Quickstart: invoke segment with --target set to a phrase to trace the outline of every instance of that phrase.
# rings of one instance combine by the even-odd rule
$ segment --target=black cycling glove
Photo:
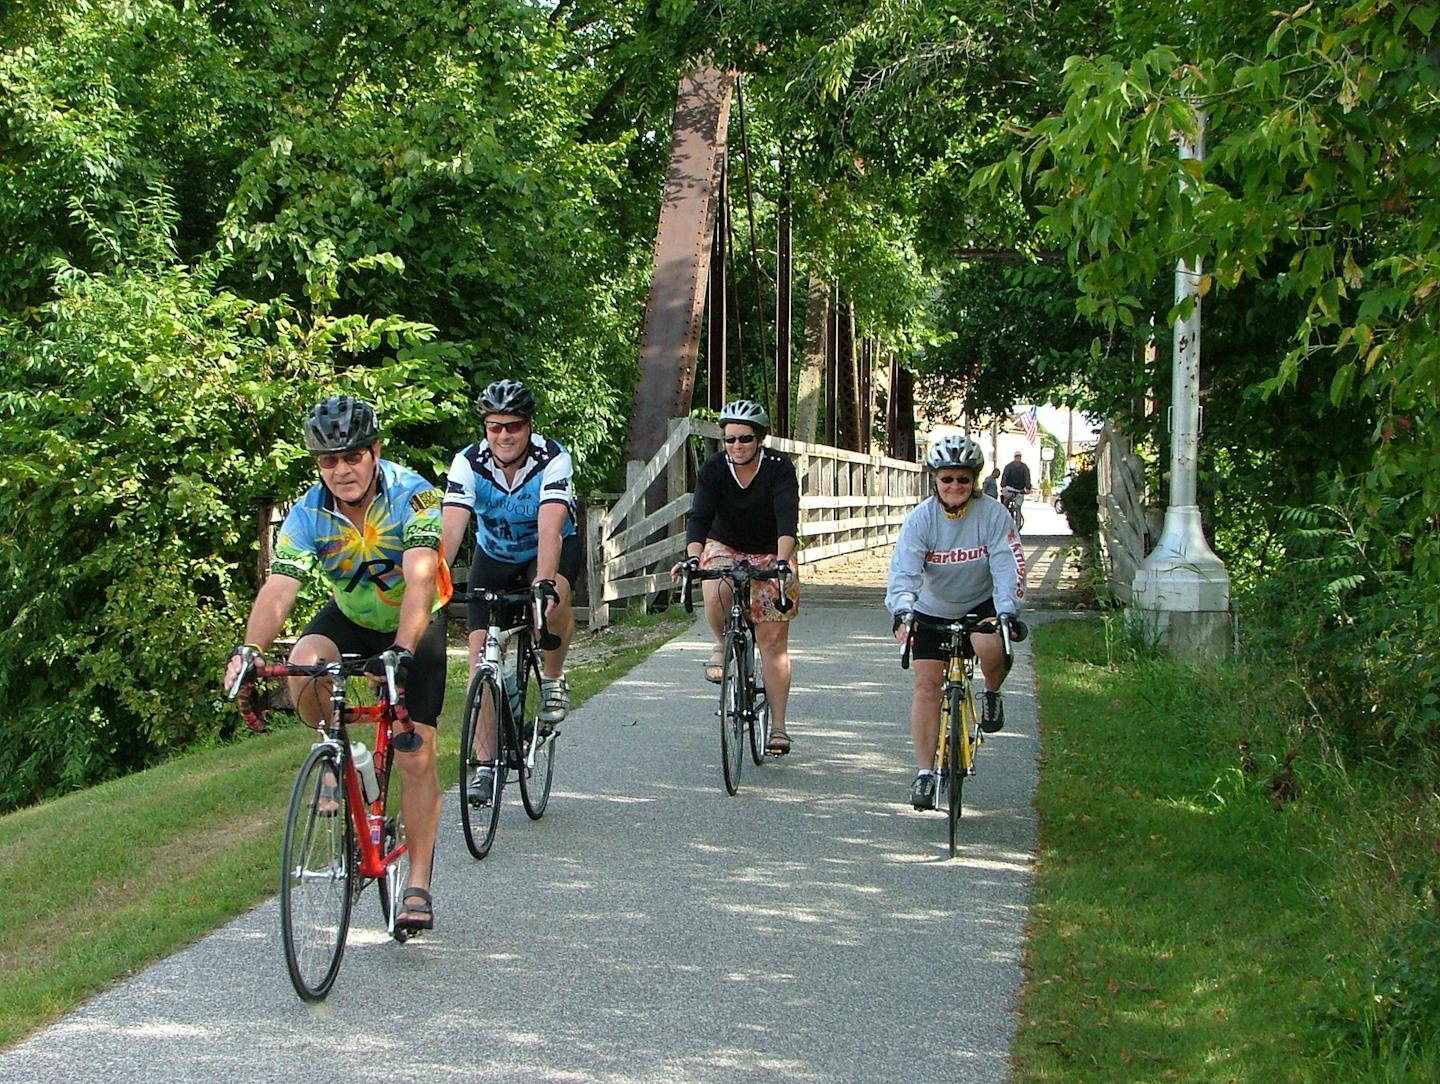
[[[403,688],[407,683],[409,671],[414,659],[413,653],[409,649],[402,647],[397,644],[390,647],[387,651],[392,652],[397,656],[394,665],[395,686]],[[365,665],[365,673],[369,675],[384,678],[386,673],[383,654],[373,658]]]

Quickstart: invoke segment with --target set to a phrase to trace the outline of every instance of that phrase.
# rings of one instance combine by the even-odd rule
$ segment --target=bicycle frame
[[[247,725],[253,730],[264,730],[264,717],[253,709],[253,679],[301,677],[330,680],[329,708],[327,717],[312,727],[317,737],[311,748],[327,746],[335,753],[341,765],[360,861],[356,872],[365,879],[381,878],[407,852],[407,844],[399,841],[390,851],[383,851],[385,805],[395,749],[394,724],[401,724],[403,735],[413,732],[402,694],[394,685],[394,654],[388,651],[380,657],[386,661],[386,680],[377,704],[352,706],[347,703],[345,678],[362,674],[365,659],[349,655],[338,661],[313,664],[255,664],[258,652],[248,660],[252,681],[240,683],[234,691]],[[350,752],[349,727],[375,725],[373,755],[379,793],[375,801],[367,802]]]
[[[497,727],[506,726],[507,747],[521,749],[520,732],[523,722],[514,718],[509,691],[505,681],[505,649],[512,640],[519,640],[514,669],[517,686],[523,689],[529,669],[538,664],[534,624],[521,623],[507,629],[501,626],[500,619],[505,605],[516,601],[502,592],[483,591],[483,596],[491,605],[491,623],[488,627],[482,654],[474,669],[494,679],[505,695],[499,697]],[[534,769],[536,753],[539,743],[531,742],[525,752],[524,766],[527,771]]]
[[[736,660],[736,680],[732,686],[727,672],[721,683],[721,703],[718,713],[722,726],[722,767],[726,790],[733,795],[738,789],[742,753],[737,747],[744,737],[730,727],[727,718],[738,720],[739,730],[750,734],[751,756],[757,765],[763,762],[768,741],[767,726],[759,720],[765,704],[763,685],[756,687],[756,676],[759,666],[755,628],[750,616],[751,585],[755,580],[772,579],[777,581],[779,591],[778,608],[784,613],[793,605],[785,594],[786,575],[780,568],[760,569],[743,559],[725,567],[702,571],[687,564],[684,575],[683,597],[686,610],[693,613],[692,583],[695,579],[724,581],[730,588],[730,613],[722,650],[727,659],[733,652]],[[727,703],[727,694],[734,698]]]
[[[940,728],[935,756],[935,767],[937,771],[945,767],[948,737],[952,722],[950,705],[953,693],[959,691],[962,709],[960,752],[960,766],[965,775],[973,775],[977,747],[984,742],[984,733],[972,728],[975,713],[973,693],[975,655],[967,636],[963,636],[963,650],[953,650],[949,655],[945,680],[942,686]]]

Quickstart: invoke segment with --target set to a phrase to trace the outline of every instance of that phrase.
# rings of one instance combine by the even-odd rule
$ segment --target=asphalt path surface
[[[988,740],[966,789],[960,857],[948,859],[943,814],[913,812],[904,799],[913,772],[908,731],[909,673],[901,671],[878,590],[831,591],[813,584],[791,633],[796,677],[792,700],[793,754],[757,767],[746,757],[739,795],[724,793],[713,687],[701,679],[709,641],[697,625],[574,713],[562,728],[554,794],[542,821],[528,821],[511,784],[491,857],[476,863],[463,847],[453,789],[446,795],[435,887],[438,928],[402,946],[386,938],[373,886],[360,897],[341,972],[327,1002],[312,1008],[295,997],[285,972],[274,899],[111,990],[0,1057],[0,1081],[224,1081],[827,1082],[976,1082],[1006,1080],[1036,837],[1032,805],[1038,747],[1028,642],[1006,687],[1006,728]]]

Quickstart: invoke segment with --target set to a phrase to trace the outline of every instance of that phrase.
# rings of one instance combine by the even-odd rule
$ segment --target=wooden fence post
[[[601,630],[610,624],[609,607],[605,599],[607,585],[603,549],[603,541],[609,534],[610,510],[593,505],[587,507],[586,524],[586,549],[587,579],[589,594],[589,627],[593,630]]]

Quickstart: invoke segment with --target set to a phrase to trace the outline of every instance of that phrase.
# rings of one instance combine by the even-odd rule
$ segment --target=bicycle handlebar
[[[228,696],[237,701],[237,707],[248,728],[256,733],[265,732],[269,709],[255,705],[256,681],[294,677],[327,678],[344,678],[364,674],[368,665],[377,658],[384,665],[386,694],[385,699],[404,735],[412,734],[414,726],[405,703],[404,688],[396,685],[395,672],[400,653],[390,649],[372,657],[349,656],[335,662],[319,662],[310,664],[258,662],[260,652],[247,644],[240,652],[244,665]],[[403,750],[406,743],[400,741],[397,734],[397,747]]]
[[[693,568],[686,563],[683,577],[682,594],[686,613],[693,613],[692,583],[696,581],[728,579],[734,587],[754,580],[776,580],[779,596],[775,607],[781,613],[787,613],[795,605],[786,595],[786,583],[793,572],[788,562],[782,567],[778,564],[764,570],[743,559],[723,568],[709,569]]]
[[[560,637],[549,630],[544,604],[545,590],[539,583],[527,587],[504,590],[481,588],[463,592],[456,592],[451,600],[456,602],[483,601],[504,606],[530,606],[532,611],[532,628],[538,632],[537,643],[542,650],[552,650],[560,646]]]
[[[1012,642],[1021,642],[1028,637],[1028,627],[1018,616],[1014,617],[1006,614],[995,616],[980,617],[972,613],[958,619],[934,620],[911,613],[905,622],[909,630],[902,650],[901,668],[908,670],[916,626],[921,625],[939,631],[962,635],[975,633],[992,634],[1003,631],[1002,644],[1007,663],[1013,655]]]

